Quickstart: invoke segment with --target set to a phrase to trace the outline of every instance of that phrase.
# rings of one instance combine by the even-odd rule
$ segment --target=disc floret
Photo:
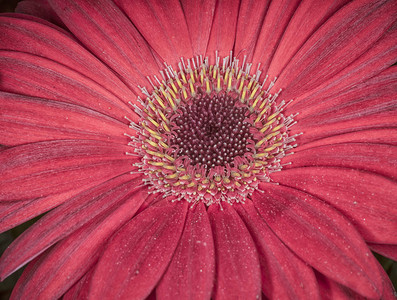
[[[283,113],[286,104],[283,100],[278,105],[275,101],[279,93],[271,94],[272,82],[265,88],[266,79],[259,83],[260,71],[250,76],[251,65],[243,63],[239,68],[239,60],[226,57],[220,66],[220,59],[217,55],[215,64],[209,64],[208,60],[199,57],[180,63],[178,72],[169,66],[162,72],[163,77],[161,81],[154,77],[158,85],[152,84],[153,90],[150,94],[146,89],[142,89],[147,99],[138,98],[140,106],[133,104],[135,111],[142,118],[138,124],[131,121],[130,127],[137,132],[129,144],[134,148],[134,153],[142,159],[135,166],[146,175],[145,182],[155,191],[178,200],[184,199],[190,202],[202,201],[208,205],[225,201],[230,203],[243,202],[257,187],[260,181],[270,182],[270,173],[282,170],[281,160],[294,146],[295,136],[288,136],[288,129],[295,123],[292,116],[285,117]]]

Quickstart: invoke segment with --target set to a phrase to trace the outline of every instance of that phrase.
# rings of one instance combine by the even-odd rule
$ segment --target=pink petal
[[[91,268],[88,272],[75,283],[63,296],[62,300],[74,300],[78,299],[80,300],[84,300],[88,299],[89,291],[89,285],[94,269],[95,268]]]
[[[87,188],[83,186],[76,189],[73,189],[64,193],[46,196],[32,200],[16,201],[12,201],[0,202],[0,232],[3,232],[12,228],[46,212],[56,207],[86,189]]]
[[[206,55],[211,58],[215,58],[215,52],[218,51],[218,54],[222,57],[228,56],[233,48],[235,38],[237,21],[239,9],[240,1],[238,0],[220,0],[216,2],[214,17],[212,24],[211,31],[207,48]],[[215,63],[215,59],[212,59],[211,63]]]
[[[283,162],[291,161],[292,165],[287,168],[298,168],[306,166],[329,166],[342,167],[370,171],[393,179],[397,179],[397,163],[396,159],[397,155],[397,147],[388,145],[363,143],[342,143],[340,144],[334,144],[316,147],[301,151],[300,152],[298,147],[294,155],[288,157]]]
[[[22,13],[32,15],[48,21],[57,25],[63,27],[65,26],[56,14],[52,9],[47,0],[24,0],[19,2],[18,3],[15,12],[20,13]]]
[[[377,267],[377,263],[367,246],[352,224],[347,221],[339,212],[323,202],[307,194],[291,188],[267,184],[259,184],[264,194],[257,192],[252,195],[253,201],[259,212],[273,231],[293,252],[310,265],[328,277],[348,287],[366,297],[379,297],[382,285]]]
[[[374,251],[395,261],[397,261],[397,245],[395,244],[392,245],[388,244],[382,244],[368,243],[369,247]]]
[[[16,18],[12,15],[0,16],[0,29],[3,34],[0,37],[0,41],[3,49],[29,53],[47,58],[62,64],[86,76],[102,86],[126,103],[135,98],[135,94],[108,68],[100,61],[73,38],[68,34],[60,30],[41,23],[36,19],[30,20],[20,19],[20,15]]]
[[[2,192],[0,196],[1,201],[24,200],[65,192],[79,186],[84,185],[88,188],[132,170],[133,159],[124,153],[131,147],[90,140],[61,140],[28,144],[8,149],[0,152],[0,186]],[[29,168],[25,168],[28,163]]]
[[[112,142],[127,145],[129,140],[124,134],[130,131],[126,125],[107,116],[90,109],[72,104],[47,100],[0,92],[0,105],[2,108],[0,112],[0,130],[5,133],[0,137],[0,143],[11,146],[25,143],[29,143],[50,140],[75,139],[91,139],[105,141],[111,140]],[[132,131],[129,135],[133,135]]]
[[[397,236],[396,232],[397,224],[397,207],[396,200],[397,188],[395,182],[387,179],[385,177],[362,171],[342,168],[320,167],[306,167],[284,170],[278,174],[274,173],[272,179],[281,184],[299,189],[316,196],[321,199],[329,203],[340,211],[349,218],[366,241],[377,243],[395,243]]]
[[[193,0],[181,0],[183,10],[188,28],[193,50],[193,55],[203,55],[206,51],[208,43],[213,20],[215,8],[215,4],[216,0],[203,0],[199,1]]]
[[[214,299],[256,299],[260,298],[261,292],[261,277],[257,251],[253,240],[243,222],[235,211],[233,207],[226,203],[222,209],[215,205],[211,205],[208,209],[208,213],[212,227],[214,237],[216,260],[216,271],[217,275],[213,295]]]
[[[263,24],[269,5],[270,1],[268,0],[262,1],[246,0],[242,0],[240,3],[239,14],[237,22],[236,35],[234,49],[234,55],[242,61],[245,55],[247,56],[247,62],[251,62],[256,43],[258,39],[258,36]]]
[[[322,274],[317,272],[317,277],[318,283],[320,287],[321,297],[321,299],[328,300],[338,299],[339,300],[362,300],[367,299],[358,295],[349,289],[325,276]]]
[[[180,241],[168,268],[156,289],[156,295],[158,299],[210,299],[213,286],[215,266],[214,246],[211,229],[206,209],[203,203],[199,203],[193,208],[189,210],[184,230]]]
[[[80,42],[118,74],[125,84],[133,90],[139,91],[137,85],[146,86],[145,76],[154,74],[159,69],[146,42],[124,14],[113,2],[102,0],[95,1],[77,0],[49,0],[52,7],[71,32],[77,37]]]
[[[147,195],[147,189],[142,189],[134,194],[126,197],[109,212],[95,218],[50,249],[47,256],[29,276],[14,295],[16,298],[25,299],[32,297],[40,299],[60,298],[80,277],[84,275],[97,260],[100,255],[100,250],[107,240],[116,230],[133,217],[135,213]]]
[[[349,143],[360,143],[383,144],[397,146],[397,128],[381,128],[379,129],[373,129],[365,130],[342,134],[321,139],[309,142],[303,145],[299,144],[299,148],[296,149],[296,151],[301,151],[321,146],[336,144]]]
[[[268,299],[319,299],[319,292],[314,273],[311,267],[301,260],[284,245],[270,229],[256,210],[251,201],[248,201],[241,205],[234,205],[247,226],[255,242],[259,257],[261,267],[262,279],[262,290]]]
[[[181,4],[178,0],[159,1],[149,0],[136,0],[132,1],[126,0],[116,0],[115,2],[120,8],[129,18],[133,24],[142,35],[150,46],[165,62],[171,63],[179,62],[181,57],[190,58],[194,55],[185,18]]]
[[[362,55],[352,63],[346,67],[333,77],[314,88],[313,88],[303,95],[296,98],[287,108],[292,112],[303,111],[311,113],[313,107],[315,112],[318,107],[323,107],[330,104],[329,99],[333,99],[338,102],[338,95],[342,93],[349,95],[349,90],[361,90],[357,87],[360,83],[362,88],[367,87],[366,82],[370,80],[375,86],[377,83],[374,79],[379,73],[382,78],[380,73],[384,71],[385,77],[379,81],[388,80],[386,72],[396,72],[396,67],[390,67],[395,61],[397,54],[397,46],[395,42],[397,38],[397,24],[395,24],[369,49]],[[378,86],[378,92],[382,92]]]
[[[330,18],[324,25],[320,27],[302,47],[292,59],[279,76],[280,79],[276,86],[285,88],[284,97],[288,99],[293,98],[313,89],[329,79],[345,68],[374,45],[378,40],[391,26],[395,21],[395,17],[397,6],[396,1],[379,1],[367,0],[365,1],[356,1],[352,2],[341,9]]]
[[[273,55],[288,24],[299,4],[300,0],[280,0],[278,1],[272,1],[266,15],[263,25],[256,43],[253,59],[254,62],[260,62],[263,69],[266,72],[272,59]]]
[[[69,235],[86,224],[95,217],[101,214],[108,214],[122,201],[136,193],[133,188],[141,182],[141,178],[135,178],[131,175],[124,175],[109,181],[101,185],[77,195],[73,198],[49,212],[17,238],[6,250],[0,260],[0,277],[4,278],[16,270],[60,240]]]
[[[97,111],[116,119],[127,123],[125,115],[132,119],[136,118],[130,107],[111,93],[104,89],[101,85],[94,82],[77,72],[53,61],[36,56],[24,53],[11,51],[1,51],[0,64],[0,68],[2,68],[2,79],[0,82],[0,87],[3,91],[48,99],[75,104]]]
[[[302,107],[302,104],[310,104],[309,107],[306,107],[300,112],[298,124],[294,130],[301,129],[299,130],[312,131],[308,128],[321,126],[327,124],[341,122],[362,117],[367,115],[374,114],[385,111],[396,110],[395,100],[397,96],[397,67],[391,67],[374,77],[347,90],[339,91],[331,96],[318,99],[313,103],[304,102],[298,103],[297,107]]]
[[[282,70],[285,66],[304,43],[328,18],[349,1],[345,0],[330,1],[326,0],[304,0],[299,5],[293,15],[281,39],[273,58],[272,59],[267,74],[272,78],[279,75]]]
[[[160,279],[169,263],[176,248],[184,226],[188,206],[186,201],[182,202],[172,203],[165,199],[163,205],[150,207],[129,222],[118,231],[109,242],[105,250],[98,263],[91,281],[90,299],[141,299],[148,296]]]

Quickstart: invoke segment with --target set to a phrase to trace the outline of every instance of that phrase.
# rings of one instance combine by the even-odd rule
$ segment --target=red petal
[[[132,299],[130,298],[141,299],[147,297],[158,282],[163,274],[171,259],[180,238],[185,220],[188,205],[186,201],[179,203],[171,203],[168,201],[161,206],[153,206],[144,211],[137,216],[120,229],[109,242],[103,254],[98,263],[91,281],[90,299]]]
[[[75,139],[92,139],[96,140],[109,141],[126,145],[129,140],[124,134],[130,131],[126,125],[107,116],[90,109],[72,104],[47,100],[0,92],[0,105],[2,108],[0,112],[0,130],[4,133],[0,139],[0,143],[11,146],[25,143],[29,143],[50,140]],[[132,131],[129,135],[133,135]]]
[[[18,2],[15,12],[19,13],[28,14],[44,19],[59,26],[63,27],[65,26],[56,14],[48,3],[47,0],[25,0]]]
[[[141,178],[134,178],[130,175],[124,175],[109,181],[99,186],[78,195],[48,213],[28,229],[13,242],[4,253],[0,261],[0,277],[4,278],[41,253],[58,241],[62,239],[86,224],[95,217],[101,214],[107,214],[113,210],[116,205],[137,192],[132,189],[141,182]]]
[[[133,90],[139,91],[137,85],[146,86],[145,76],[157,72],[158,67],[146,42],[124,14],[113,2],[104,0],[89,1],[83,0],[49,0],[52,7],[71,32],[93,53],[110,67],[122,78],[123,82]]]
[[[236,28],[239,9],[240,1],[238,0],[220,0],[216,2],[214,17],[212,24],[211,31],[206,53],[206,56],[213,58],[215,57],[216,50],[222,58],[230,55],[230,51],[233,50],[233,46],[235,41]],[[214,59],[212,62],[215,63]]]
[[[256,43],[258,39],[259,33],[262,27],[269,5],[270,1],[269,0],[261,1],[246,0],[242,0],[240,3],[239,14],[237,22],[236,35],[234,49],[234,55],[242,60],[245,55],[247,55],[247,62],[251,62]]]
[[[144,189],[131,196],[128,196],[114,207],[112,212],[97,217],[60,242],[48,252],[46,257],[29,276],[13,296],[19,299],[27,299],[34,295],[39,299],[58,299],[82,276],[86,273],[95,262],[100,255],[100,250],[107,240],[116,230],[133,217],[135,213],[147,195],[147,189]],[[118,196],[113,194],[113,197]]]
[[[156,293],[157,299],[210,299],[213,287],[215,264],[214,247],[211,228],[206,210],[203,203],[198,203],[194,208],[189,210],[184,230],[181,239],[168,268],[156,289]]]
[[[95,268],[91,268],[88,272],[75,283],[63,296],[62,300],[74,300],[78,299],[80,300],[84,300],[88,299],[89,293],[89,285],[94,269]]]
[[[382,244],[368,243],[370,248],[374,251],[395,261],[397,261],[397,246],[396,244],[392,245],[388,244]]]
[[[317,272],[316,272],[318,283],[320,287],[321,297],[322,295],[321,299],[326,300],[331,300],[335,299],[342,300],[363,300],[368,299],[358,295],[349,289],[338,283],[328,278],[322,274]]]
[[[311,132],[313,127],[317,128],[329,124],[333,124],[349,120],[361,118],[368,115],[381,113],[381,112],[397,110],[395,100],[397,96],[397,67],[391,67],[378,75],[345,91],[340,91],[326,98],[321,98],[312,103],[305,101],[299,103],[291,110],[293,111],[298,107],[303,108],[301,112],[298,119],[298,123],[293,130],[302,130],[309,133],[303,139],[316,138]],[[302,107],[303,104],[310,106],[304,108]]]
[[[181,57],[190,58],[194,55],[184,14],[179,0],[158,1],[150,0],[136,0],[132,1],[126,0],[117,0],[116,3],[120,8],[129,18],[139,32],[162,59],[168,63],[174,64],[179,61]]]
[[[135,98],[135,94],[109,69],[101,62],[68,34],[56,28],[41,24],[37,19],[29,20],[20,19],[21,15],[17,15],[19,19],[9,15],[0,17],[0,29],[3,34],[0,37],[0,43],[3,49],[29,53],[50,59],[66,66],[84,75],[114,94],[120,99],[126,103]]]
[[[351,224],[338,212],[323,202],[307,194],[294,189],[270,184],[261,184],[262,193],[256,192],[252,197],[256,207],[269,226],[284,243],[303,260],[322,273],[332,279],[367,297],[379,297],[382,287],[376,261],[362,238]]]
[[[262,279],[262,290],[268,299],[319,299],[319,293],[314,274],[313,269],[300,259],[283,244],[271,230],[257,212],[251,201],[248,201],[242,205],[234,205],[240,215],[246,224],[255,242],[259,257],[261,267]]]
[[[397,128],[386,128],[382,129],[375,129],[365,130],[342,134],[321,139],[315,141],[311,141],[303,145],[301,145],[299,140],[299,146],[295,151],[301,151],[321,146],[336,144],[347,143],[349,142],[354,143],[360,143],[383,144],[397,146]]]
[[[256,299],[260,298],[261,292],[261,287],[260,268],[255,245],[248,231],[243,222],[236,212],[229,204],[225,204],[223,210],[219,207],[215,205],[211,205],[208,209],[208,213],[212,227],[215,245],[216,263],[216,269],[217,275],[213,295],[215,299]]]
[[[261,30],[255,47],[253,58],[253,62],[257,63],[261,63],[261,68],[263,68],[266,73],[275,51],[286,28],[290,20],[298,6],[300,1],[298,0],[281,0],[277,1],[272,1],[268,10]]]
[[[44,213],[56,207],[86,189],[84,186],[77,189],[72,190],[61,194],[57,194],[39,198],[33,200],[0,202],[0,232],[3,232]]]
[[[130,119],[133,113],[130,107],[100,85],[83,76],[79,73],[53,61],[36,56],[20,52],[2,51],[0,59],[0,67],[2,70],[2,79],[0,82],[0,87],[3,91],[38,97],[75,104],[97,111],[121,121],[126,122],[125,118],[126,114]]]
[[[328,166],[343,167],[368,171],[376,173],[392,179],[397,179],[397,163],[396,159],[397,155],[397,147],[388,145],[363,143],[343,143],[339,144],[334,144],[312,148],[306,150],[300,151],[298,147],[296,152],[285,160],[282,163],[290,161],[293,163],[287,168],[297,168],[307,166]]]
[[[272,78],[279,75],[282,70],[285,66],[304,43],[328,18],[349,1],[347,0],[339,0],[335,1],[321,0],[309,0],[305,1],[302,1],[294,13],[284,33],[271,62],[267,74]]]
[[[377,243],[395,243],[397,237],[396,233],[397,223],[397,206],[396,201],[397,187],[395,183],[381,176],[361,171],[342,168],[320,167],[306,167],[302,168],[295,168],[272,174],[272,179],[281,184],[302,190],[318,197],[334,206],[352,221],[357,229],[366,241]]]
[[[186,21],[188,28],[193,50],[193,55],[201,55],[205,54],[209,40],[214,14],[215,8],[215,4],[216,0],[203,0],[199,1],[193,0],[181,0],[182,7],[185,15]]]
[[[354,1],[344,7],[335,14],[322,26],[313,35],[303,46],[284,69],[279,78],[278,86],[286,88],[284,95],[285,98],[296,98],[297,96],[313,89],[334,76],[345,68],[374,45],[378,40],[391,26],[395,21],[395,16],[397,8],[397,3],[394,1],[379,1],[367,0],[365,1]]]
[[[2,192],[0,196],[0,201],[25,200],[73,190],[77,187],[84,185],[87,189],[100,183],[132,170],[133,159],[124,153],[130,150],[128,146],[89,140],[61,140],[28,144],[8,149],[0,152],[0,188]]]

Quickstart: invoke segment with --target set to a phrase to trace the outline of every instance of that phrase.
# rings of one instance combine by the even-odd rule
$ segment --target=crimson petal
[[[45,260],[40,263],[25,281],[13,296],[19,299],[41,299],[60,298],[96,261],[100,255],[99,251],[111,235],[121,226],[130,219],[131,219],[147,195],[147,190],[145,189],[126,197],[115,206],[112,211],[104,215],[100,215],[79,229],[50,249]],[[113,194],[114,197],[118,196]]]
[[[262,275],[262,290],[268,299],[319,299],[319,293],[314,274],[313,269],[300,259],[283,244],[266,224],[256,210],[251,201],[248,201],[242,205],[235,205],[235,207],[247,226],[255,242],[259,257]]]
[[[215,56],[215,52],[218,51],[218,54],[222,57],[228,56],[233,48],[235,38],[237,21],[239,9],[240,1],[238,0],[220,0],[216,2],[214,17],[212,24],[211,31],[206,52],[206,56],[212,58]],[[212,61],[215,63],[215,60]]]
[[[199,203],[193,208],[189,210],[184,230],[180,241],[169,266],[162,279],[156,289],[156,295],[158,299],[210,299],[213,286],[215,265],[214,247],[211,228],[206,210],[203,203]]]
[[[256,299],[260,298],[261,292],[261,285],[260,270],[257,251],[254,243],[246,227],[241,219],[235,211],[229,204],[225,204],[223,209],[215,205],[211,205],[208,209],[208,213],[212,227],[215,245],[216,265],[216,271],[217,273],[213,295],[215,299],[229,299],[233,298],[250,299]]]
[[[307,194],[291,188],[267,184],[259,184],[264,193],[255,192],[252,197],[256,207],[269,226],[285,244],[303,260],[328,277],[350,288],[363,296],[371,298],[379,297],[382,289],[382,285],[376,261],[362,238],[351,224],[342,215],[325,203]]]
[[[165,62],[176,62],[182,57],[189,58],[193,56],[193,52],[184,14],[179,0],[158,1],[150,0],[136,0],[132,1],[126,0],[116,0],[115,2],[128,17],[137,29],[143,36],[150,46]]]
[[[69,191],[71,187],[78,187],[82,185],[88,188],[127,172],[131,171],[133,159],[125,154],[131,147],[91,140],[59,140],[33,143],[10,148],[0,152],[0,186],[2,192],[0,196],[1,201],[26,200]]]
[[[0,138],[0,143],[11,146],[19,144],[53,140],[72,139],[90,139],[106,141],[111,140],[115,143],[123,144],[127,144],[129,140],[124,134],[130,131],[127,125],[105,115],[84,107],[72,104],[25,96],[0,92],[0,129],[4,133]]]
[[[162,205],[155,206],[151,206],[129,222],[118,231],[109,242],[97,265],[91,281],[90,299],[142,299],[148,296],[160,279],[169,263],[174,252],[182,232],[187,211],[188,203],[171,203],[167,202]]]
[[[123,82],[133,90],[139,92],[137,85],[146,86],[145,75],[155,74],[159,69],[146,42],[124,14],[113,2],[102,0],[49,0],[52,7],[67,27],[83,44],[122,78]],[[84,30],[80,29],[84,26]]]
[[[109,181],[90,190],[81,193],[45,215],[16,239],[6,250],[0,260],[0,277],[4,278],[47,249],[55,243],[83,226],[95,217],[112,210],[115,205],[137,192],[132,190],[140,182],[141,178],[135,178],[128,174]]]
[[[186,20],[193,49],[194,55],[201,55],[206,52],[207,47],[209,39],[211,28],[214,15],[215,7],[216,0],[203,0],[199,1],[195,0],[181,0],[182,6]]]
[[[395,180],[397,179],[397,163],[396,159],[397,155],[397,147],[388,145],[363,143],[341,143],[341,144],[321,146],[300,151],[297,150],[291,159],[285,159],[285,162],[291,161],[292,165],[287,168],[297,168],[307,166],[328,166],[343,167],[368,171],[376,173]]]
[[[302,47],[292,59],[279,76],[280,79],[276,85],[285,88],[284,95],[287,99],[296,97],[315,88],[335,75],[359,57],[374,45],[377,41],[391,26],[395,21],[395,16],[397,8],[397,2],[384,0],[380,1],[367,0],[365,1],[354,1],[345,6],[332,16],[324,25],[320,27]]]
[[[334,13],[340,8],[348,2],[348,0],[339,0],[335,1],[321,0],[304,0],[299,5],[292,17],[283,35],[272,60],[271,61],[267,74],[272,78],[279,75],[281,71],[303,44],[313,33],[316,30]]]
[[[393,244],[396,240],[397,236],[396,230],[397,226],[397,205],[396,201],[397,187],[394,181],[389,180],[382,176],[362,171],[352,169],[325,167],[304,167],[285,170],[280,174],[273,174],[272,178],[281,184],[299,189],[316,196],[321,199],[329,203],[338,209],[354,223],[357,229],[366,241],[377,243]]]

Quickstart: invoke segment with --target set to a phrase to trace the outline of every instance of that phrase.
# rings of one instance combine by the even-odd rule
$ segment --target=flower
[[[397,3],[393,1],[208,1],[91,1],[22,1],[18,10],[41,16],[6,14],[0,16],[0,106],[1,149],[0,156],[1,231],[6,230],[37,216],[44,215],[9,246],[0,260],[0,277],[4,278],[28,263],[12,294],[12,299],[142,299],[149,297],[164,299],[252,299],[264,297],[272,299],[349,298],[393,299],[393,290],[389,280],[371,253],[371,249],[396,260],[396,106],[396,23]]]

